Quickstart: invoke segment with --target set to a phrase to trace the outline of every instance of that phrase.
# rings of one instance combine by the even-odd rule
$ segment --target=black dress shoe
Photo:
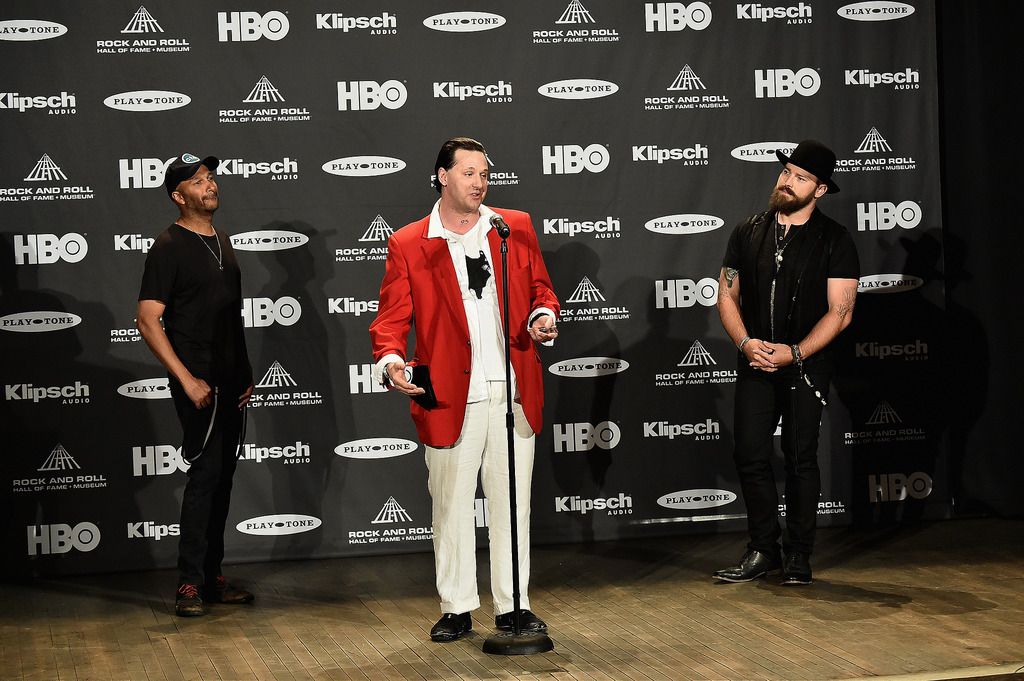
[[[524,609],[520,611],[520,632],[537,633],[547,633],[547,624],[528,609]],[[513,631],[515,612],[512,611],[495,617],[495,627],[501,631]]]
[[[785,563],[783,570],[783,585],[807,585],[812,583],[812,572],[809,561],[809,557],[806,553],[794,552],[786,556]]]
[[[218,576],[212,584],[208,583],[204,589],[204,597],[206,601],[211,603],[234,604],[245,604],[254,601],[254,595],[248,591],[234,586],[228,582],[224,576]]]
[[[781,563],[780,556],[768,554],[749,548],[742,558],[738,565],[728,567],[717,571],[713,574],[714,578],[723,581],[735,583],[748,582],[763,576],[772,571],[780,569]]]
[[[445,613],[432,628],[430,633],[431,640],[437,642],[447,642],[456,640],[472,630],[472,622],[470,612],[460,614]]]

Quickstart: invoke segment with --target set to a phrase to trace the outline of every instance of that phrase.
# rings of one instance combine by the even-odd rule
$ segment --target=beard
[[[786,214],[790,214],[800,210],[809,204],[813,197],[813,192],[802,198],[786,192],[781,187],[777,187],[771,194],[769,200],[769,210],[776,211]]]

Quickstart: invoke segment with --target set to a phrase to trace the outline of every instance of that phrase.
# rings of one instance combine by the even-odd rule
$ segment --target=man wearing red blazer
[[[395,232],[389,241],[385,274],[380,289],[378,315],[369,328],[380,383],[411,397],[425,394],[424,387],[415,385],[406,367],[427,366],[437,405],[428,409],[411,400],[411,414],[424,447],[432,505],[436,575],[442,615],[431,631],[432,641],[455,641],[472,629],[471,611],[480,606],[476,582],[474,501],[478,472],[490,504],[491,581],[496,628],[511,632],[513,625],[510,506],[508,496],[505,363],[502,327],[505,304],[501,290],[501,239],[490,221],[497,214],[509,225],[508,248],[510,344],[514,402],[518,540],[522,631],[546,632],[546,624],[528,609],[530,491],[534,453],[534,435],[542,426],[543,389],[541,360],[534,343],[551,343],[558,333],[555,324],[559,308],[528,213],[485,207],[489,164],[484,147],[478,141],[460,136],[444,143],[435,162],[435,187],[441,194],[430,215]],[[411,358],[407,354],[407,335],[415,320],[416,346]]]

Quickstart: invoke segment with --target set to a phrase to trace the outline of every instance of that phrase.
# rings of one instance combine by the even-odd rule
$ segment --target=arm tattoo
[[[725,268],[725,275],[726,281],[728,288],[732,288],[734,281],[740,272],[736,269],[732,268]]]
[[[844,292],[843,299],[836,307],[836,312],[841,322],[851,312],[855,304],[856,290]]]

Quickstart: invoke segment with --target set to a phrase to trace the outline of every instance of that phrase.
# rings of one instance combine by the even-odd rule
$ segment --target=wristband
[[[745,344],[751,340],[751,336],[745,336],[739,343],[737,347],[742,352],[745,345]]]
[[[798,344],[791,345],[791,350],[793,357],[795,363],[802,366],[803,359]]]

